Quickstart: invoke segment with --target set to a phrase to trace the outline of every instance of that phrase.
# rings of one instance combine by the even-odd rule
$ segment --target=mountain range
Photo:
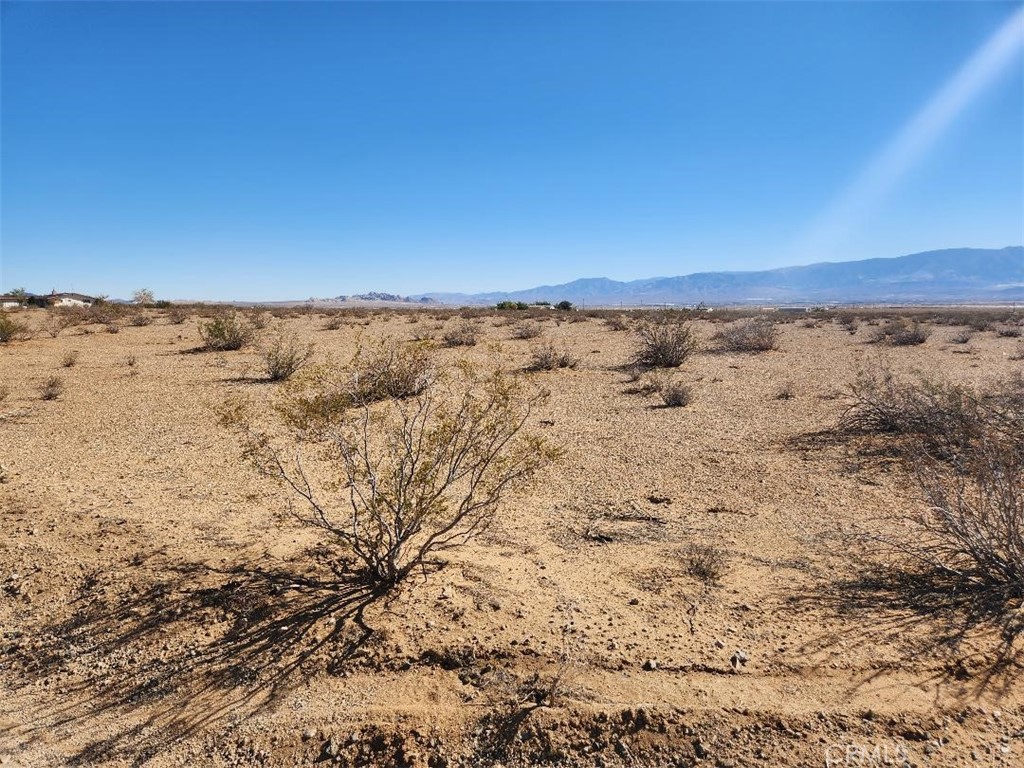
[[[558,285],[546,285],[524,290],[470,294],[454,293],[428,293],[410,297],[417,300],[430,300],[445,304],[486,305],[508,300],[527,302],[567,300],[585,306],[632,306],[656,304],[712,304],[895,303],[916,303],[981,301],[1024,301],[1024,245],[997,249],[956,248],[924,252],[892,258],[879,258],[842,262],[828,262],[758,271],[731,271],[703,272],[673,277],[657,277],[623,282],[604,278],[585,278]]]

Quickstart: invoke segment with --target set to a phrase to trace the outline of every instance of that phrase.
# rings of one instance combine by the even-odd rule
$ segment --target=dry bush
[[[792,382],[787,382],[779,386],[774,395],[774,399],[779,400],[789,400],[795,398],[796,394],[795,391],[795,387]]]
[[[344,327],[346,323],[344,316],[337,313],[329,314],[322,326],[322,329],[332,331],[338,330]]]
[[[678,381],[667,381],[662,384],[658,390],[666,407],[683,407],[690,404],[693,400],[693,396],[691,388],[683,383]]]
[[[139,311],[134,313],[127,318],[127,323],[134,327],[144,327],[152,324],[153,320],[152,316],[143,311]]]
[[[0,403],[4,402],[10,395],[11,391],[10,386],[6,384],[0,383]]]
[[[82,316],[73,310],[63,309],[55,309],[48,312],[44,325],[45,330],[52,338],[56,338],[65,330],[81,323]]]
[[[613,331],[624,331],[629,330],[630,324],[624,316],[620,315],[615,315],[605,319],[605,326]]]
[[[543,327],[538,323],[534,321],[524,321],[514,325],[512,333],[513,338],[525,340],[537,338],[543,334]]]
[[[558,350],[553,344],[549,343],[542,346],[534,347],[531,352],[531,360],[526,369],[534,372],[555,370],[561,368],[575,368],[579,363],[579,359],[574,356],[567,350]]]
[[[772,319],[756,317],[735,322],[718,331],[713,338],[719,350],[729,352],[745,352],[758,353],[776,349],[779,337],[779,331]]]
[[[111,334],[116,334],[120,332],[121,328],[118,323],[114,322],[115,323],[110,323],[105,326],[106,331]]]
[[[314,353],[314,347],[313,343],[303,344],[296,333],[279,330],[260,352],[264,369],[270,381],[283,381],[290,378],[309,363]]]
[[[894,346],[910,346],[924,344],[931,334],[931,330],[917,322],[902,318],[879,327],[873,335],[871,341],[875,343],[884,343]]]
[[[304,524],[320,530],[340,546],[344,556],[355,562],[366,580],[381,590],[391,589],[415,570],[425,568],[439,552],[463,545],[489,528],[496,519],[499,504],[506,495],[527,485],[538,470],[556,455],[540,438],[525,433],[524,427],[542,395],[528,391],[520,380],[497,374],[480,381],[460,382],[460,389],[431,388],[408,400],[391,399],[377,406],[364,405],[357,414],[321,436],[326,453],[313,470],[324,482],[315,481],[297,452],[292,460],[265,435],[249,427],[247,453],[263,471],[282,482],[305,502],[296,517]],[[340,497],[333,490],[323,493],[319,488],[344,489]],[[306,438],[295,437],[293,447]]]
[[[174,305],[167,310],[166,315],[169,323],[177,325],[184,324],[187,320],[189,316],[188,310],[183,307]]]
[[[61,366],[65,368],[70,368],[77,364],[79,353],[77,350],[68,350],[63,355],[61,361]]]
[[[129,353],[125,358],[125,365],[130,368],[135,368],[137,364],[137,356],[133,353]]]
[[[266,309],[259,307],[252,307],[247,314],[250,327],[256,332],[264,330],[268,327],[272,316]]]
[[[923,456],[914,470],[929,508],[924,514],[910,518],[916,529],[899,543],[901,549],[927,565],[954,576],[962,583],[993,592],[1004,600],[1024,597],[1024,463],[1021,453],[1001,440],[984,438],[975,448],[971,461],[948,463]]]
[[[39,387],[40,398],[46,401],[55,400],[61,396],[65,390],[65,383],[59,376],[53,375],[42,382]]]
[[[86,309],[84,322],[106,325],[110,325],[119,322],[125,311],[118,305],[106,302],[96,302]]]
[[[969,328],[960,331],[956,333],[950,338],[950,342],[956,344],[960,345],[969,343],[973,335],[973,331]]]
[[[226,351],[239,350],[252,342],[254,335],[253,328],[234,312],[229,312],[217,316],[207,322],[199,322],[199,332],[206,349],[212,351]]]
[[[690,547],[684,554],[686,569],[688,574],[710,586],[718,585],[727,570],[727,557],[724,550],[707,544],[697,544]]]
[[[470,346],[474,346],[478,343],[481,333],[479,323],[467,320],[459,323],[444,333],[443,338],[444,345],[448,347]]]
[[[900,437],[895,447],[918,482],[929,508],[922,514],[899,510],[892,515],[901,532],[898,538],[885,535],[873,537],[914,560],[955,579],[964,588],[980,587],[1001,599],[1024,596],[1024,375],[1018,374],[979,392],[951,384],[897,382],[889,372],[863,376],[854,387],[855,400],[840,425]]]
[[[17,340],[22,340],[30,338],[31,334],[26,323],[13,317],[5,311],[0,311],[0,343],[6,343]]]
[[[678,367],[697,351],[698,344],[689,323],[668,320],[643,322],[637,329],[637,345],[630,364],[642,369]]]
[[[997,334],[999,337],[1010,338],[1020,338],[1022,335],[1022,329],[1020,326],[1012,325],[1004,325],[1006,326],[1001,326],[996,329]]]
[[[350,409],[389,399],[398,400],[421,395],[436,380],[436,372],[425,345],[402,345],[386,339],[373,349],[359,348],[345,370],[337,371],[328,366],[318,367],[299,377],[286,393],[277,407],[284,420],[292,427],[316,433],[331,427]]]

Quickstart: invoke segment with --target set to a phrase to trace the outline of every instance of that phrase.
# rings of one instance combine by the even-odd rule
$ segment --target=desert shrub
[[[767,318],[756,317],[735,322],[718,331],[713,338],[720,350],[728,352],[748,352],[755,353],[773,350],[777,348],[779,336],[779,331],[774,322]]]
[[[984,437],[977,446],[970,461],[941,462],[926,456],[919,461],[915,472],[928,507],[922,515],[910,517],[915,531],[900,543],[903,551],[946,574],[952,574],[962,583],[991,591],[1005,599],[1024,597],[1024,461],[1021,454],[1001,440],[990,440]]]
[[[1009,355],[1011,360],[1024,360],[1024,342],[1019,342],[1015,351]]]
[[[28,327],[23,321],[14,318],[8,313],[4,311],[0,311],[0,343],[6,343],[16,340],[22,340],[28,338],[30,334]]]
[[[110,303],[105,302],[97,302],[86,309],[85,316],[85,322],[107,325],[114,324],[118,322],[124,313],[124,311],[119,305]]]
[[[973,335],[973,331],[969,329],[965,329],[956,333],[950,337],[950,342],[956,344],[960,345],[969,343]]]
[[[341,372],[325,366],[311,370],[309,376],[303,374],[287,392],[276,408],[290,426],[312,432],[319,432],[333,426],[349,409],[388,399],[397,400],[421,395],[436,379],[435,368],[425,345],[401,345],[389,340],[383,340],[376,348],[359,348],[350,363]]]
[[[722,549],[706,544],[697,544],[690,547],[684,554],[685,566],[688,574],[710,586],[718,585],[727,570],[727,559],[726,554]]]
[[[572,302],[565,300],[557,302],[554,306],[555,309],[561,311],[570,311],[574,310],[574,306]]]
[[[166,316],[170,324],[180,325],[185,323],[189,316],[189,312],[184,307],[173,305],[167,309]]]
[[[474,346],[478,343],[481,332],[479,324],[475,322],[467,320],[459,323],[444,333],[443,338],[444,345],[448,347],[470,346]]]
[[[136,356],[134,353],[130,353],[125,357],[124,362],[127,367],[132,368],[136,367],[138,361]]]
[[[150,325],[153,321],[152,316],[142,311],[134,313],[127,318],[127,323],[134,327],[144,327]]]
[[[355,418],[336,425],[324,442],[331,450],[326,462],[318,466],[318,476],[332,478],[328,487],[345,489],[344,494],[321,493],[299,459],[291,460],[264,435],[249,429],[248,453],[261,469],[285,484],[306,503],[296,515],[302,523],[322,531],[352,559],[368,582],[385,591],[399,583],[415,570],[426,567],[437,553],[466,543],[488,529],[496,518],[499,504],[512,491],[523,488],[555,454],[539,437],[525,434],[524,427],[542,395],[528,391],[521,381],[497,373],[481,381],[468,382],[459,389],[433,387],[408,400],[391,400],[376,406],[363,405]]]
[[[697,350],[698,344],[689,324],[684,322],[664,321],[649,321],[643,323],[636,329],[637,341],[631,365],[641,369],[678,367]]]
[[[81,321],[81,316],[76,311],[65,309],[55,309],[48,312],[44,325],[46,332],[53,338],[57,338],[63,331],[76,325]]]
[[[615,315],[605,319],[605,326],[609,328],[609,330],[616,331],[624,331],[629,330],[630,326],[626,318],[621,315]]]
[[[331,331],[338,330],[344,327],[346,323],[344,316],[336,313],[328,315],[322,326],[323,330],[327,330]]]
[[[786,382],[778,387],[775,392],[774,399],[779,400],[788,400],[793,399],[796,395],[794,386],[792,382]]]
[[[296,333],[287,333],[281,329],[261,351],[262,363],[268,378],[272,381],[282,381],[288,379],[308,364],[314,353],[314,344],[302,344]]]
[[[567,350],[559,350],[551,343],[536,347],[531,351],[531,360],[527,367],[531,371],[548,371],[563,368],[575,368],[579,363],[579,359],[574,356]]]
[[[42,382],[39,387],[40,398],[47,401],[59,398],[63,393],[65,389],[65,383],[59,376],[53,375]]]
[[[250,326],[254,331],[261,331],[269,327],[270,319],[272,316],[268,311],[260,307],[253,307],[248,313],[248,318]]]
[[[105,328],[106,331],[111,334],[116,334],[120,332],[121,328],[119,324],[115,322],[106,325]]]
[[[931,330],[915,321],[910,321],[902,318],[880,326],[873,335],[871,340],[875,343],[884,343],[894,346],[910,346],[923,344],[931,334]]]
[[[1005,325],[997,328],[996,330],[998,337],[1011,338],[1018,338],[1022,336],[1022,330],[1020,326],[1012,325]]]
[[[231,312],[218,315],[209,321],[199,323],[199,333],[207,350],[216,351],[229,351],[241,349],[251,343],[254,333],[251,326],[235,313]]]
[[[0,382],[0,403],[4,402],[10,395],[11,389],[9,385]]]
[[[658,390],[666,407],[682,407],[690,404],[693,399],[692,391],[690,387],[678,381],[667,381],[662,384]]]
[[[79,353],[77,350],[68,350],[63,355],[61,361],[61,367],[70,368],[77,364]]]
[[[537,338],[543,334],[543,327],[538,323],[534,321],[524,321],[514,326],[512,332],[513,338],[525,340]]]

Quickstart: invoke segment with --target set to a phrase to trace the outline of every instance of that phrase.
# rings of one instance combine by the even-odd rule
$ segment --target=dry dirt
[[[1001,641],[998,627],[955,613],[935,615],[909,596],[862,577],[881,554],[853,544],[844,528],[880,526],[877,517],[920,504],[909,481],[891,458],[829,437],[857,372],[883,358],[895,370],[981,384],[1019,369],[1018,340],[979,332],[965,346],[949,343],[957,328],[940,326],[922,347],[892,348],[869,344],[870,326],[852,335],[835,323],[786,322],[778,351],[755,355],[700,352],[677,372],[696,394],[687,408],[662,408],[657,395],[638,394],[622,369],[634,337],[599,320],[545,324],[544,338],[575,352],[579,367],[531,375],[553,394],[530,425],[566,451],[529,492],[502,504],[499,527],[385,599],[340,585],[315,534],[279,516],[290,496],[241,460],[238,437],[218,424],[213,409],[234,393],[269,401],[278,385],[259,382],[257,352],[198,353],[197,319],[173,326],[157,312],[154,324],[107,334],[102,325],[0,346],[0,382],[11,387],[0,416],[0,765],[305,765],[319,761],[353,765],[467,766],[496,764],[776,766],[867,765],[1024,765],[1023,639]],[[318,356],[347,360],[359,340],[441,333],[436,319],[391,312],[327,332],[320,316],[297,316],[283,322],[317,344]],[[435,350],[441,366],[462,357],[523,368],[533,342],[512,339],[512,328],[491,316],[477,347]],[[724,549],[728,568],[716,586],[688,573],[689,549],[703,543]],[[67,383],[59,399],[40,400],[38,384],[55,373]],[[69,350],[80,352],[72,368],[60,365]],[[715,327],[701,320],[696,326],[705,340]]]

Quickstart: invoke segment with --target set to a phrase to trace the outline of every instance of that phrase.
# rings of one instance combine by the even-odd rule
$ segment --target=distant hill
[[[491,304],[505,300],[529,302],[567,300],[584,305],[697,304],[753,303],[768,304],[841,302],[872,303],[893,303],[984,301],[1024,301],[1024,245],[996,249],[944,249],[891,258],[878,258],[845,262],[830,262],[760,271],[734,272],[704,272],[675,277],[659,277],[623,282],[602,278],[586,278],[559,285],[541,286],[525,290],[471,294],[449,293],[430,293],[410,298],[425,298],[448,304]]]

